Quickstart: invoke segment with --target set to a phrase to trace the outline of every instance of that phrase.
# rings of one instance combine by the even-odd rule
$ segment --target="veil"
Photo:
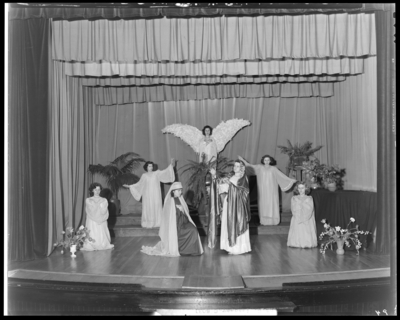
[[[159,235],[161,239],[154,247],[142,246],[141,252],[149,255],[153,255],[166,256],[173,257],[180,256],[179,252],[179,248],[177,231],[176,220],[175,201],[171,195],[171,191],[183,188],[181,182],[174,182],[171,186],[166,196],[164,201],[164,205],[162,213],[160,226]],[[185,201],[181,195],[179,198],[182,206],[190,222],[195,225],[190,216],[188,207]],[[201,249],[202,253],[203,251],[202,247]]]

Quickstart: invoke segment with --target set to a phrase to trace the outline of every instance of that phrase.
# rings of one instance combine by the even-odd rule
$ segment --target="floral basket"
[[[76,232],[72,227],[68,227],[67,226],[66,231],[61,231],[64,236],[64,240],[59,241],[53,245],[55,246],[53,247],[62,247],[65,249],[71,247],[72,245],[76,245],[76,249],[79,250],[83,245],[85,241],[95,242],[95,240],[90,237],[90,230],[83,226],[81,226]]]
[[[355,226],[355,228],[349,228],[350,224],[354,223],[355,219],[351,217],[346,229],[343,229],[339,226],[333,227],[332,228],[325,218],[321,221],[324,225],[325,231],[320,234],[319,239],[323,241],[320,246],[320,253],[324,254],[329,245],[332,251],[333,244],[339,241],[343,241],[347,247],[351,247],[350,241],[353,242],[357,251],[357,256],[359,253],[359,249],[361,248],[362,244],[359,239],[359,235],[367,235],[371,232],[367,231],[363,231],[358,229],[358,225]]]

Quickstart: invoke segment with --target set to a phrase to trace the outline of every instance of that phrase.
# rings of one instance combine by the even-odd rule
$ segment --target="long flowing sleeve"
[[[174,182],[175,178],[175,175],[174,170],[172,165],[170,164],[166,169],[162,170],[157,170],[157,177],[160,182],[165,183],[169,183]]]
[[[132,195],[136,201],[140,201],[141,198],[143,194],[144,190],[146,186],[146,173],[143,173],[139,181],[135,184],[130,185],[129,188],[130,191]]]
[[[292,197],[291,202],[291,210],[293,215],[296,219],[296,222],[300,224],[306,222],[313,217],[314,211],[313,201],[311,197],[308,197],[303,200],[301,200],[295,197]]]
[[[97,203],[89,198],[87,199],[86,200],[86,204],[85,209],[87,216],[98,224],[100,224],[107,220],[109,216],[108,207],[108,203],[106,199],[104,198],[98,203]]]
[[[272,167],[273,169],[273,173],[278,184],[282,190],[282,191],[286,191],[290,189],[296,181],[295,179],[292,179],[288,177],[284,174],[278,169],[274,167]]]

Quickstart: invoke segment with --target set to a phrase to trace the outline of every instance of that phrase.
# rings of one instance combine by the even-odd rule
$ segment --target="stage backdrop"
[[[201,129],[205,125],[216,126],[222,121],[234,118],[248,119],[253,124],[241,130],[220,154],[230,159],[236,159],[239,154],[252,163],[259,163],[262,156],[268,154],[277,159],[277,167],[285,173],[288,160],[287,155],[281,154],[276,145],[286,145],[287,138],[293,143],[312,141],[314,146],[320,145],[325,146],[315,154],[323,163],[336,164],[347,170],[345,189],[376,191],[376,155],[377,145],[376,116],[376,58],[372,57],[365,60],[365,74],[349,77],[346,81],[334,83],[335,96],[328,98],[313,97],[308,98],[243,98],[156,102],[125,104],[109,106],[100,106],[94,110],[98,119],[94,143],[95,149],[95,163],[105,164],[128,151],[136,152],[146,159],[157,163],[160,169],[166,168],[172,157],[178,160],[178,174],[187,161],[198,159],[193,150],[180,139],[170,134],[164,134],[160,131],[169,124],[178,123],[188,124]],[[129,192],[121,191],[121,201],[126,202],[130,196]],[[179,179],[186,185],[186,176],[179,174]],[[137,170],[139,175],[145,171]]]
[[[214,127],[224,120],[243,117],[253,124],[239,132],[221,154],[233,160],[240,154],[252,163],[258,163],[262,155],[269,154],[277,159],[278,168],[285,172],[288,158],[279,152],[277,145],[285,145],[288,138],[292,143],[312,142],[314,146],[323,145],[323,149],[316,154],[323,163],[336,164],[348,171],[345,188],[376,191],[376,46],[374,14],[340,14],[288,17],[225,17],[197,19],[166,19],[146,21],[52,21],[52,53],[54,62],[51,66],[52,82],[52,121],[50,152],[50,186],[49,203],[52,229],[49,234],[49,245],[64,227],[71,225],[77,226],[84,216],[84,200],[88,195],[87,188],[93,179],[106,185],[101,177],[87,175],[88,164],[106,164],[122,154],[131,151],[157,163],[160,169],[165,169],[172,157],[177,159],[178,176],[186,188],[187,176],[182,175],[180,168],[196,157],[192,150],[178,138],[162,134],[161,129],[172,123],[185,123],[201,128],[207,124]],[[133,199],[125,189],[120,192],[123,207]],[[282,196],[284,210],[289,210],[290,193]]]
[[[172,153],[181,154],[183,159],[195,156],[178,138],[162,136],[160,131],[164,125],[153,125],[155,109],[181,108],[185,105],[203,109],[203,118],[192,118],[193,126],[226,120],[224,112],[218,120],[208,114],[210,109],[224,110],[225,106],[235,106],[229,115],[240,113],[245,106],[259,113],[260,117],[245,113],[256,119],[251,126],[241,131],[222,154],[234,158],[240,153],[254,164],[264,152],[260,145],[277,158],[279,167],[283,170],[287,159],[277,151],[276,145],[285,143],[288,138],[294,143],[309,140],[315,145],[323,144],[324,148],[317,154],[324,163],[341,165],[348,171],[346,189],[376,190],[376,124],[373,120],[376,113],[376,56],[375,14],[343,14],[266,17],[221,17],[145,20],[126,23],[136,24],[134,35],[123,26],[125,20],[112,21],[51,21],[49,33],[23,21],[15,20],[15,25],[28,35],[40,34],[40,39],[47,39],[49,34],[53,61],[49,61],[48,79],[41,81],[27,56],[31,49],[35,58],[46,60],[47,41],[35,41],[24,50],[25,39],[23,35],[10,42],[12,70],[10,74],[18,80],[27,78],[31,83],[29,88],[37,93],[49,92],[48,109],[46,104],[29,96],[28,103],[17,104],[26,93],[26,86],[14,86],[19,90],[11,90],[10,106],[16,109],[11,140],[21,149],[21,157],[12,157],[16,166],[30,164],[30,148],[18,139],[20,131],[16,124],[25,110],[40,105],[44,111],[48,110],[47,142],[40,145],[38,155],[46,154],[48,162],[41,161],[43,170],[34,172],[47,180],[47,196],[39,199],[48,203],[48,228],[43,226],[43,232],[48,231],[48,254],[52,249],[52,244],[59,236],[62,229],[71,224],[76,228],[83,216],[87,188],[93,178],[87,173],[88,164],[107,163],[119,155],[117,151],[105,155],[98,150],[110,147],[103,144],[104,130],[113,132],[115,149],[120,142],[117,133],[116,116],[112,128],[103,127],[109,122],[104,115],[105,109],[110,114],[130,105],[134,111],[144,105],[148,112],[148,140],[132,147],[144,157],[155,158],[161,168],[166,166]],[[26,260],[32,252],[24,256],[25,241],[39,229],[32,226],[25,238],[23,228],[32,225],[27,214],[18,219],[12,220],[13,240],[12,256],[22,254]],[[39,217],[45,206],[29,206],[37,178],[22,174],[12,166],[12,172],[29,179],[10,184],[10,189]],[[378,29],[378,41],[392,41],[390,12],[380,20],[387,24],[390,36]],[[24,16],[30,9],[21,9],[24,14],[10,15],[10,19],[27,19],[29,23],[47,11],[40,9],[40,15]],[[150,142],[158,139],[171,151],[161,154]],[[271,152],[270,141],[264,143],[264,131],[275,138],[275,154]],[[32,121],[25,127],[35,129],[45,125],[31,114]],[[235,141],[239,139],[255,139],[254,149],[248,151],[249,146]],[[380,54],[379,61],[388,62],[392,54]],[[382,89],[386,82],[379,80],[378,87],[380,94],[386,96]],[[378,66],[379,75],[387,75],[387,68]],[[379,99],[379,110],[386,110],[384,99]],[[166,116],[164,120],[166,125],[177,121]],[[127,132],[125,141],[132,141],[133,132]],[[174,142],[176,149],[185,148],[181,153],[170,149]],[[308,108],[318,109],[318,113],[304,112]],[[201,90],[189,88],[195,84],[201,84]],[[178,84],[182,85],[180,91],[169,87]],[[271,127],[270,112],[277,122]],[[48,91],[42,88],[44,82],[49,83]],[[381,153],[383,158],[389,152],[385,149]],[[82,75],[97,79],[81,79]],[[121,38],[121,34],[127,35],[131,39]],[[14,206],[11,215],[19,209]],[[29,135],[23,130],[22,138]],[[381,194],[387,193],[380,187]],[[127,85],[134,88],[120,88]]]

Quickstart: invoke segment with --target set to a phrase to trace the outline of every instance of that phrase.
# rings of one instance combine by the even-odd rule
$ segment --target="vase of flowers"
[[[336,241],[337,247],[336,253],[339,255],[343,255],[344,253],[344,240],[338,240]]]
[[[320,246],[320,252],[324,254],[329,245],[332,250],[332,246],[335,242],[338,245],[337,254],[344,254],[344,249],[343,251],[344,244],[348,247],[350,247],[350,241],[353,242],[357,251],[357,256],[359,253],[359,249],[361,248],[362,244],[359,239],[359,235],[368,235],[370,231],[365,231],[359,230],[357,224],[353,229],[348,227],[355,222],[355,219],[351,217],[346,229],[343,229],[339,226],[333,227],[332,228],[325,218],[321,221],[324,225],[325,231],[320,234],[319,239],[323,241]],[[328,239],[323,240],[327,237]]]
[[[76,257],[75,252],[77,251],[76,248],[77,245],[71,245],[70,247],[71,257],[75,258]]]
[[[85,241],[95,242],[95,240],[90,237],[90,230],[83,226],[82,226],[76,231],[71,227],[66,227],[66,231],[62,231],[63,236],[63,240],[61,240],[54,244],[54,247],[62,247],[61,253],[63,253],[65,249],[69,248],[71,253],[72,253],[71,257],[76,257],[75,252],[79,250],[83,245]]]

